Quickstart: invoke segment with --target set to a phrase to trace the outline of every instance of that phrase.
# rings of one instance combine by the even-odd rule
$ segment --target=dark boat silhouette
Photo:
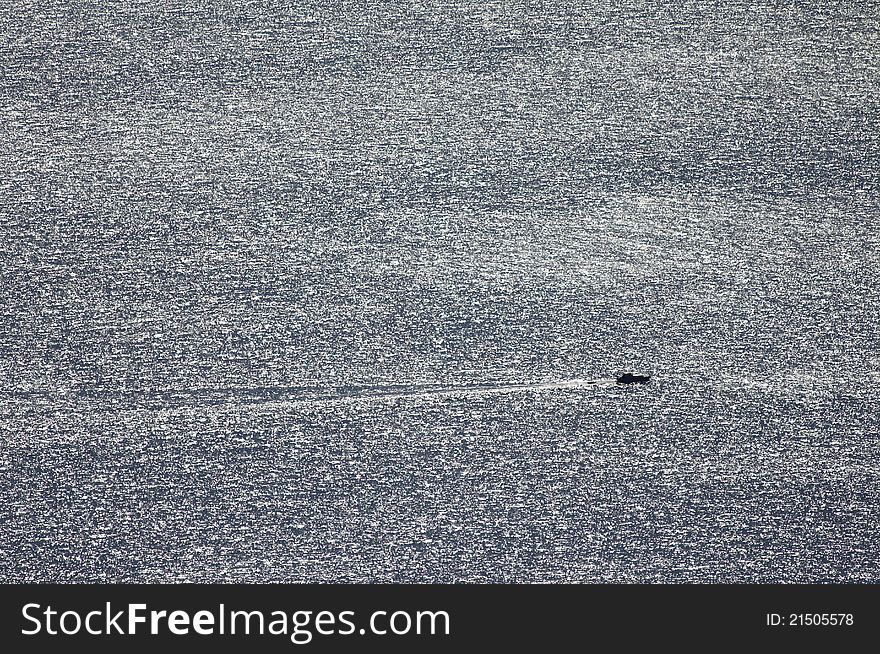
[[[650,379],[650,375],[635,375],[631,373],[625,373],[617,378],[616,382],[623,385],[630,384],[647,384]]]

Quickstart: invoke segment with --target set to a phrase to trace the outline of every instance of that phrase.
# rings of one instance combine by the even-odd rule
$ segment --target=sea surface
[[[693,582],[879,582],[880,566],[880,7],[877,2],[381,2],[5,2],[0,17],[0,581]],[[654,375],[647,386],[619,387],[612,379],[625,370]]]

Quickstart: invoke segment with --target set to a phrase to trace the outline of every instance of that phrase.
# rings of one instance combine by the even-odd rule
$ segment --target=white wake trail
[[[617,381],[612,378],[589,379],[579,378],[578,379],[556,380],[531,383],[489,384],[469,384],[429,387],[431,386],[414,386],[410,388],[394,387],[390,388],[374,387],[366,387],[334,396],[339,399],[346,398],[358,399],[363,398],[400,399],[415,397],[485,395],[510,393],[528,391],[544,391],[574,389],[584,389],[615,386]]]

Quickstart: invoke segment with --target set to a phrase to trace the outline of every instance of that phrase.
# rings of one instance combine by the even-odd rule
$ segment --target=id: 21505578
[[[785,615],[774,613],[768,613],[766,616],[766,624],[769,626],[851,626],[855,623],[853,614],[843,613],[793,613]]]

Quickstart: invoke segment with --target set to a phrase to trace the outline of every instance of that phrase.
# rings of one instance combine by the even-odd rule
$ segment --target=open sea
[[[879,582],[880,567],[880,5],[876,2],[466,2],[4,1],[0,17],[0,581],[393,582]],[[613,382],[625,370],[653,375],[649,385],[624,387]]]

